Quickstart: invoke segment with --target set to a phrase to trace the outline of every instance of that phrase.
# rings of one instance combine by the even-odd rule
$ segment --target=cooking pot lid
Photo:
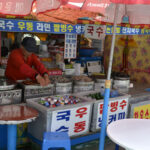
[[[115,77],[115,80],[130,80],[130,77]]]

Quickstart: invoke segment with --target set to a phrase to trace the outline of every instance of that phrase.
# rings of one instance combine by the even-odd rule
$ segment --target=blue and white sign
[[[86,104],[88,105],[78,107],[74,107],[62,110],[57,110],[52,112],[51,129],[52,132],[68,132],[69,136],[83,135],[84,134],[89,132],[91,112],[91,104]]]
[[[109,101],[108,108],[108,113],[107,124],[109,124],[114,121],[122,119],[125,119],[127,117],[128,103],[128,98],[120,99],[118,98],[120,97],[116,97],[115,99],[114,97],[114,100]],[[97,114],[96,123],[96,130],[101,128],[102,119],[103,103],[104,102],[99,102],[101,103],[97,103],[99,104],[94,106],[98,108],[93,109],[98,111],[95,113]]]
[[[22,20],[6,19],[0,19],[0,31],[15,32],[30,32],[47,33],[63,34],[68,33],[79,34],[83,34],[84,32],[84,25],[75,25],[56,23],[42,22],[36,21]]]
[[[135,28],[131,28],[127,27],[117,26],[116,30],[116,34],[121,35],[149,35],[150,33],[150,29],[145,29]],[[106,35],[110,35],[113,34],[113,26],[109,25],[107,25],[106,31]]]
[[[69,33],[74,34],[84,34],[85,30],[85,25],[83,24],[78,24],[76,25],[56,23],[44,22],[27,20],[23,20],[7,19],[0,18],[0,31],[15,32],[29,32],[46,33],[63,34]],[[117,26],[116,30],[116,34],[125,35],[149,35],[150,33],[150,29],[131,28],[126,27]],[[113,26],[111,25],[107,25],[106,28],[105,34],[107,35],[111,35],[113,32]]]
[[[77,34],[65,34],[65,43],[64,58],[67,59],[76,58],[77,46]]]

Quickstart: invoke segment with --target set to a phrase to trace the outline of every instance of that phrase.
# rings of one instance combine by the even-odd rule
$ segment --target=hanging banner
[[[67,33],[82,34],[84,33],[84,25],[75,25],[56,23],[41,22],[37,21],[20,20],[8,19],[0,19],[0,31],[15,32],[30,32],[47,33],[63,34]]]
[[[88,38],[95,39],[104,39],[105,35],[106,27],[105,25],[85,25],[85,29],[84,36]]]
[[[79,34],[84,34],[85,30],[85,25],[83,24],[78,24],[76,25],[56,23],[42,22],[38,21],[24,20],[6,19],[0,18],[0,31],[15,32],[30,32],[45,33],[64,34],[68,33]],[[116,34],[119,35],[149,35],[150,33],[150,29],[131,28],[125,27],[117,26],[116,30]],[[113,31],[113,26],[111,25],[107,25],[105,30],[104,30],[106,35],[112,35]],[[100,30],[96,31],[97,30],[93,29],[90,27],[88,30],[88,32],[92,32],[92,30],[95,30],[93,33],[96,32],[97,36],[101,36]],[[97,28],[102,26],[100,25],[95,25],[97,26]],[[88,34],[92,34],[92,33],[88,33]],[[89,26],[91,26],[90,24]]]
[[[119,35],[149,35],[150,33],[150,29],[146,29],[142,28],[144,29],[136,28],[131,28],[119,26],[117,26],[116,29],[116,34]],[[107,25],[106,31],[106,35],[110,35],[113,34],[113,26],[109,25]]]

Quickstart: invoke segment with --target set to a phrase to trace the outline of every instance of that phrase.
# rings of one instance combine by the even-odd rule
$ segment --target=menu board
[[[77,34],[65,34],[65,46],[64,55],[64,59],[76,58],[77,50]]]

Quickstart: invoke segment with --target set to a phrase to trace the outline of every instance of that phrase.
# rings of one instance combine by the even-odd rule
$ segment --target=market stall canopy
[[[68,1],[66,0],[8,0],[10,1],[6,0],[0,0],[0,14],[7,15],[21,16],[25,16],[30,14],[32,10],[35,11],[36,11],[37,14],[40,13],[51,10],[54,10],[58,8],[62,5],[66,3]],[[32,9],[33,5],[36,5],[36,9]]]
[[[131,24],[142,25],[144,24],[149,25],[150,23],[150,15],[149,11],[150,9],[150,5],[146,5],[149,4],[150,4],[150,0],[136,0],[138,1],[132,0],[93,0],[68,0],[68,1],[65,6],[69,8],[77,9],[80,10],[84,10],[94,12],[98,12],[104,15],[100,16],[99,16],[95,18],[101,22],[113,23],[114,21],[115,4],[116,2],[119,6],[119,12],[117,20],[117,24],[120,24],[122,21],[123,17],[125,17],[130,20],[126,20]],[[138,4],[139,5],[134,5],[134,4]]]
[[[88,17],[93,19],[97,16],[101,14],[99,13],[97,13],[84,10],[79,10],[70,8],[63,6],[62,7],[54,11],[48,11],[43,13],[37,14],[32,12],[32,15],[36,17],[37,20],[47,22],[57,22],[67,24],[76,24],[77,20],[80,18],[84,17]]]

